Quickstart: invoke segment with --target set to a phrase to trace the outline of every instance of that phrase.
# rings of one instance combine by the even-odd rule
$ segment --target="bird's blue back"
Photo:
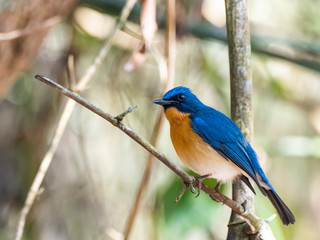
[[[216,150],[219,154],[235,163],[238,167],[245,171],[250,177],[257,181],[257,177],[256,174],[258,173],[264,181],[270,185],[269,182],[263,173],[259,164],[257,155],[234,122],[222,113],[214,109],[203,104],[199,111],[189,116],[192,121],[192,129],[202,137],[206,143]]]

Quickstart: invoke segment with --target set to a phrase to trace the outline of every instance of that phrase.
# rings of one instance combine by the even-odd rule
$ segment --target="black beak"
[[[166,108],[173,106],[175,106],[179,103],[177,101],[171,100],[166,100],[160,99],[162,100],[156,100],[152,102],[159,105],[160,105]]]

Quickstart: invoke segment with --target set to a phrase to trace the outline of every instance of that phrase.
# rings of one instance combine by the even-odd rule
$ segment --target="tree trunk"
[[[227,28],[229,55],[231,91],[231,118],[241,130],[248,141],[252,142],[253,131],[252,108],[251,100],[252,90],[252,77],[250,63],[251,48],[250,41],[250,31],[246,0],[225,0],[227,24]],[[259,233],[254,235],[249,235],[246,231],[248,228],[243,219],[233,212],[232,213],[229,222],[229,228],[227,240],[269,239],[263,236],[272,236],[272,233],[270,229],[267,225],[263,229],[263,234]],[[245,210],[254,214],[254,193],[239,179],[234,182],[232,188],[233,193],[232,195],[233,199],[239,203],[245,203]],[[264,233],[265,230],[267,234]]]

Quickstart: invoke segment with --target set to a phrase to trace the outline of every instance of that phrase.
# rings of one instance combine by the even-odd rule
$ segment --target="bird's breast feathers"
[[[221,181],[226,181],[231,180],[243,172],[231,161],[226,159],[219,154],[196,133],[191,127],[191,119],[189,118],[190,114],[180,112],[175,108],[171,107],[166,110],[166,116],[170,124],[170,134],[173,145],[179,157],[185,165],[193,171],[201,175],[210,174],[212,178],[215,178]]]

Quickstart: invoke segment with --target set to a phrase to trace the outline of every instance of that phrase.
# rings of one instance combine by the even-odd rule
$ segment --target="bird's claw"
[[[244,212],[246,212],[247,202],[247,200],[244,200],[243,204],[242,202],[241,204],[242,208],[243,206]]]
[[[215,191],[220,192],[220,189],[221,183],[222,182],[218,181],[216,186],[214,187]]]
[[[176,200],[176,203],[179,202],[182,196],[183,195],[187,188],[189,188],[192,193],[195,194],[195,190],[193,184],[190,182],[184,182],[183,188],[181,190]]]
[[[206,174],[201,176],[195,177],[195,178],[198,182],[198,187],[197,185],[198,191],[198,192],[196,196],[194,197],[197,198],[200,194],[202,186],[202,182],[204,179],[209,177],[210,176],[212,175],[210,174]],[[195,189],[193,188],[194,191],[191,190],[191,188],[190,188],[191,192],[195,194]]]
[[[194,194],[198,194],[194,197],[197,198],[200,194],[202,185],[202,181],[206,178],[210,176],[212,174],[205,174],[207,175],[197,176],[199,177],[194,177],[194,180],[191,182],[184,182],[184,186],[180,192],[179,196],[177,197],[176,202],[179,202],[182,196],[187,188],[191,190],[190,191]],[[195,187],[198,188],[198,191],[196,191]],[[197,185],[197,186],[194,185],[198,184]]]
[[[196,194],[196,190],[193,184],[194,183],[191,183],[187,184],[187,186],[193,194]]]

